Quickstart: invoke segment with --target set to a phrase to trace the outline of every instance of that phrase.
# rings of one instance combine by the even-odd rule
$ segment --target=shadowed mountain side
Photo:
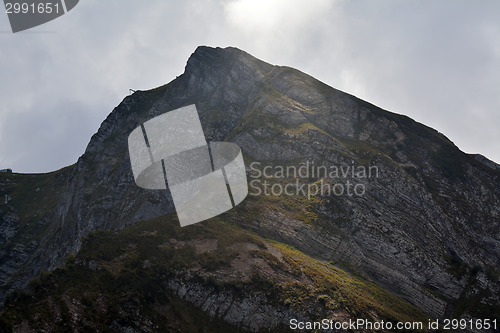
[[[7,194],[14,199],[1,207],[2,235],[0,275],[3,296],[14,287],[22,287],[41,270],[53,269],[63,264],[67,255],[80,249],[82,236],[99,229],[119,230],[137,221],[151,219],[174,211],[169,191],[145,191],[134,184],[127,149],[127,135],[143,122],[167,111],[195,103],[208,141],[230,141],[241,146],[248,169],[249,180],[258,179],[250,166],[252,162],[259,162],[261,166],[300,166],[312,161],[313,165],[342,168],[377,167],[376,176],[368,178],[349,177],[366,188],[364,195],[331,195],[315,196],[310,200],[302,195],[250,197],[227,215],[227,220],[264,238],[291,245],[309,256],[335,264],[383,286],[433,317],[459,317],[465,314],[485,318],[498,314],[500,291],[498,280],[500,263],[500,172],[498,166],[484,158],[463,153],[440,133],[407,117],[388,112],[348,94],[338,91],[295,69],[267,64],[238,49],[199,47],[189,59],[184,73],[167,85],[148,91],[139,91],[128,97],[111,113],[91,140],[85,152],[75,165],[48,175],[0,175],[0,195]],[[308,177],[299,181],[312,185],[326,177]],[[323,179],[333,185],[347,179]],[[281,183],[291,180],[274,178],[269,181]],[[39,187],[45,204],[37,199]]]

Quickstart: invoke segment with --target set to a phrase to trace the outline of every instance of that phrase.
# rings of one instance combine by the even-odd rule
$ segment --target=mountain
[[[197,318],[206,318],[208,331],[256,331],[261,329],[286,330],[290,319],[332,318],[339,320],[362,318],[402,321],[438,318],[500,318],[500,166],[482,156],[463,153],[442,134],[403,115],[391,113],[331,87],[296,69],[271,65],[235,48],[198,47],[188,60],[184,73],[163,87],[128,95],[107,117],[76,164],[46,175],[0,174],[0,197],[7,195],[13,199],[0,206],[0,297],[7,300],[0,319],[6,329],[42,329],[57,324],[60,329],[154,330],[181,328],[196,331]],[[134,184],[126,141],[131,131],[148,119],[192,103],[196,105],[207,140],[238,143],[243,153],[252,194],[233,210],[211,220],[183,228],[178,227],[170,192],[145,190]],[[265,195],[265,181],[276,189],[292,189],[291,194]],[[301,192],[298,188],[317,189],[330,188],[328,193]]]

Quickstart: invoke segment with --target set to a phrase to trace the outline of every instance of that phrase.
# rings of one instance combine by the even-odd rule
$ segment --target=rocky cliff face
[[[261,236],[289,244],[318,259],[335,263],[378,283],[434,317],[461,315],[484,317],[499,307],[500,287],[498,281],[500,262],[500,168],[486,158],[463,153],[441,134],[404,116],[388,112],[355,97],[334,89],[295,69],[267,64],[238,49],[199,47],[190,58],[183,74],[168,84],[150,91],[139,91],[127,97],[111,113],[91,140],[85,152],[75,165],[48,175],[0,175],[0,197],[7,193],[14,199],[1,206],[1,230],[0,275],[3,298],[7,291],[24,285],[41,270],[53,269],[62,264],[68,254],[79,250],[82,236],[99,229],[119,230],[137,221],[150,219],[174,211],[169,191],[146,191],[135,185],[130,167],[127,146],[128,134],[143,122],[165,112],[190,104],[196,104],[207,141],[231,141],[241,146],[249,172],[249,180],[257,179],[260,187],[265,179],[250,164],[274,170],[279,166],[325,167],[329,170],[367,169],[377,170],[371,177],[354,174],[333,176],[324,174],[272,176],[267,181],[282,184],[298,181],[302,184],[360,184],[362,195],[324,193],[309,199],[300,193],[289,196],[253,196],[228,215],[232,222]],[[181,282],[171,281],[172,288],[178,290]]]

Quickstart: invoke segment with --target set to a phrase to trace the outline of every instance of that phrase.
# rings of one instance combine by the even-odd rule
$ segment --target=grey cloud
[[[479,152],[500,163],[500,132],[495,127],[500,121],[500,50],[498,43],[500,28],[496,15],[500,10],[500,1],[483,1],[480,5],[472,1],[383,1],[277,1],[273,7],[265,1],[233,0],[217,1],[195,0],[178,2],[157,0],[145,2],[135,2],[86,0],[81,2],[70,13],[35,29],[33,33],[1,34],[0,67],[0,167],[11,167],[18,171],[35,172],[55,170],[76,161],[100,123],[128,92],[128,88],[147,89],[169,82],[182,72],[188,57],[198,45],[236,46],[268,62],[296,67],[339,89],[343,90],[391,111],[405,114],[440,130],[466,152]],[[8,31],[6,15],[0,27]],[[243,7],[249,3],[256,7],[250,11]]]
[[[18,163],[23,165],[29,171],[36,171],[41,170],[45,171],[52,170],[74,163],[84,150],[88,140],[78,142],[73,139],[77,137],[90,137],[94,132],[91,125],[99,119],[92,119],[92,115],[88,110],[93,106],[70,100],[64,100],[54,105],[43,105],[35,106],[33,112],[13,113],[4,117],[1,135],[0,156],[8,155],[14,164]]]

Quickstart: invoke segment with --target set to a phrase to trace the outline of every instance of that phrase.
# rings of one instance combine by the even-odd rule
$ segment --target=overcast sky
[[[53,21],[25,32],[12,34],[6,14],[0,12],[0,168],[10,167],[19,172],[48,172],[76,162],[100,124],[128,93],[129,88],[147,90],[167,83],[183,72],[186,61],[198,45],[238,47],[267,62],[295,67],[336,88],[355,95],[385,109],[407,115],[442,132],[465,152],[482,154],[500,163],[500,1],[419,1],[245,0],[135,1],[113,0],[82,0],[72,11]]]

